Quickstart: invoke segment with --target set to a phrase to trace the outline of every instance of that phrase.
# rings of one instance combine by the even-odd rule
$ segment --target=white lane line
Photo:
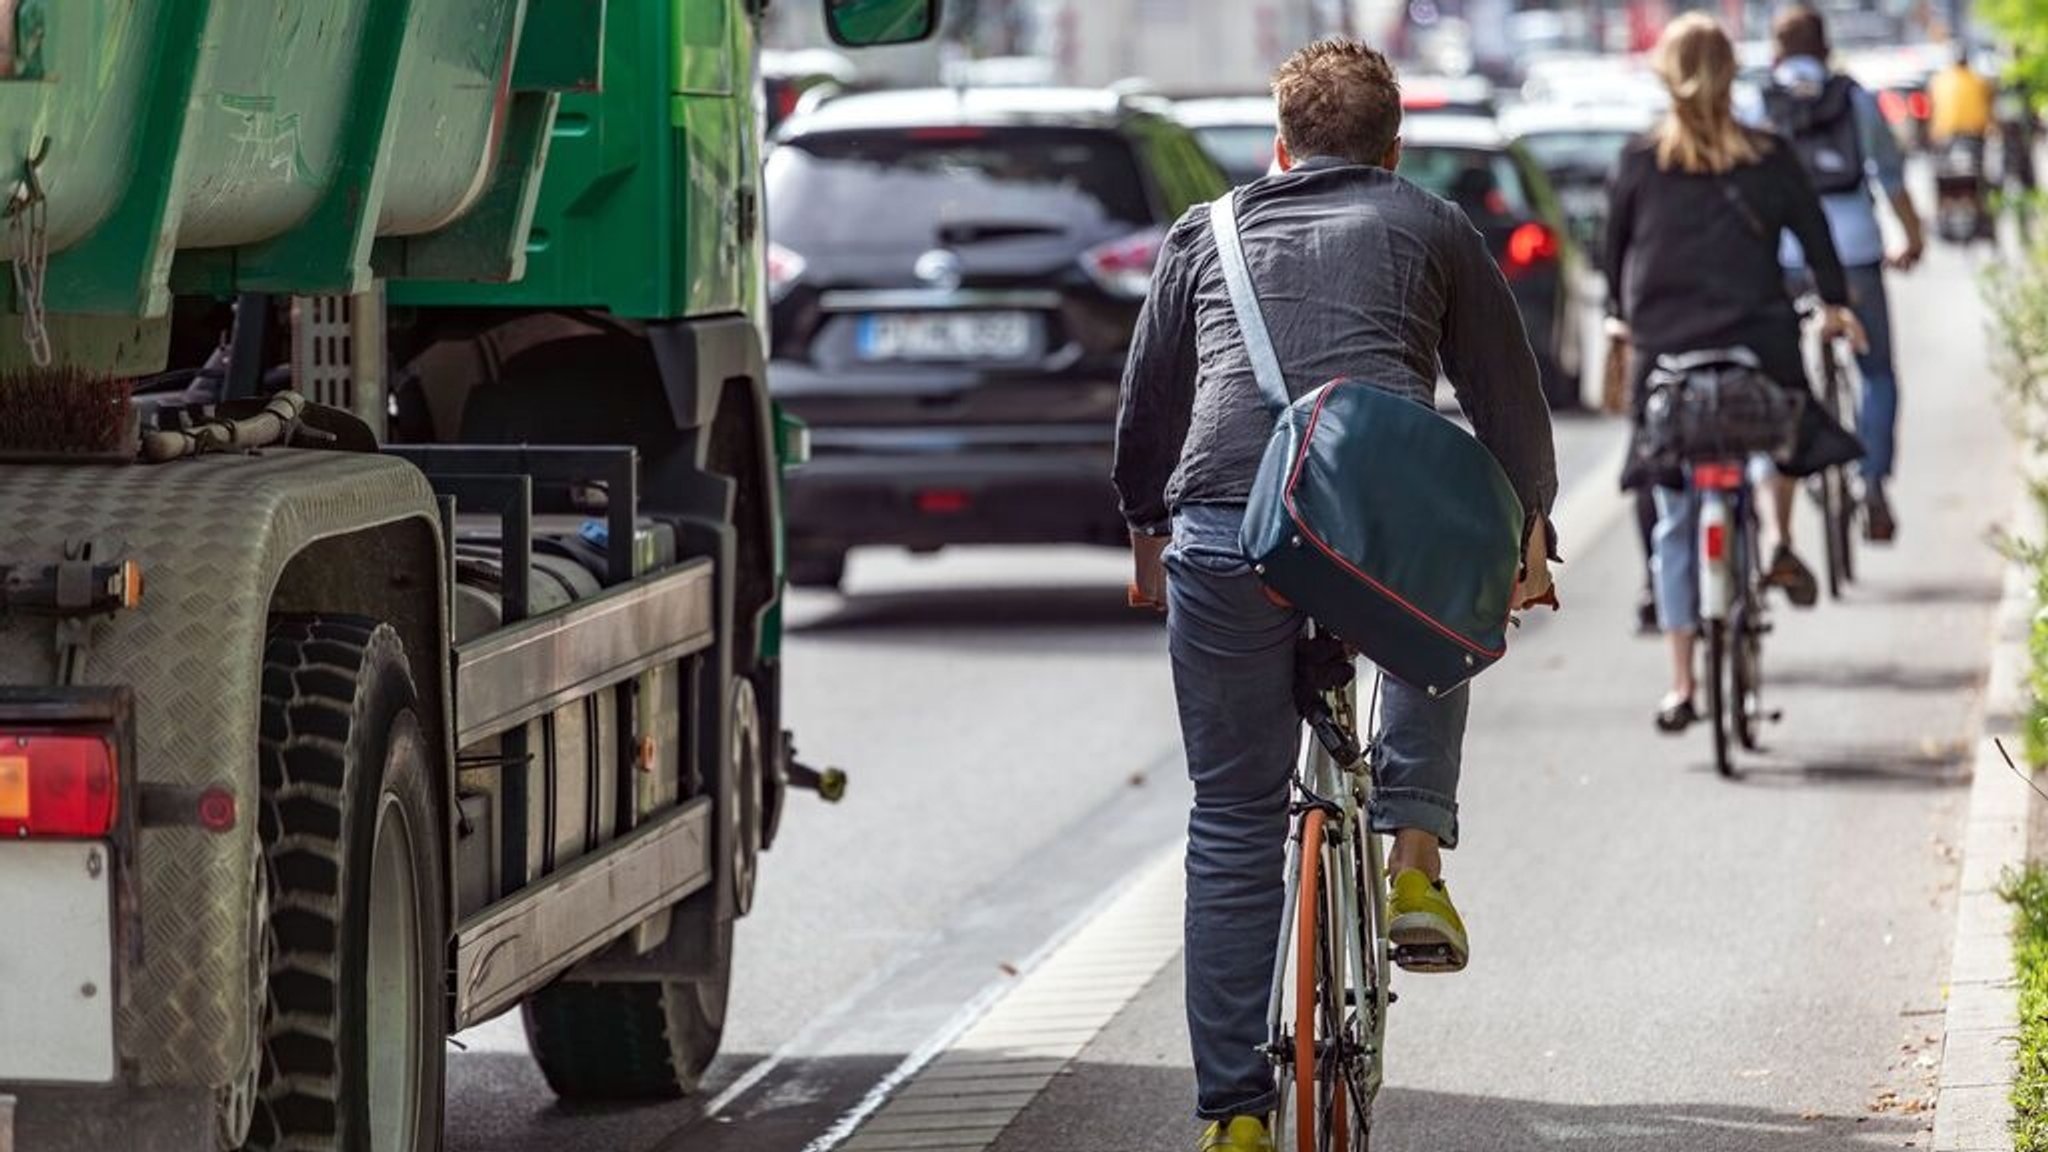
[[[1168,964],[1181,948],[1184,872],[1180,847],[1173,848],[1144,868],[1123,890],[1027,968],[1022,978],[972,1005],[947,1031],[933,1037],[827,1132],[809,1145],[805,1152],[907,1152],[912,1149],[986,1149]]]

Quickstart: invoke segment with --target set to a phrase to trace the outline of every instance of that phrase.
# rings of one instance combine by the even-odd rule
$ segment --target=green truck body
[[[663,1098],[693,1089],[722,1032],[732,935],[790,787],[837,784],[796,761],[780,708],[781,471],[802,457],[803,433],[770,404],[765,379],[757,32],[762,0],[0,0],[0,173],[11,306],[0,311],[0,836],[0,918],[39,925],[0,954],[0,1150],[303,1148],[405,1152],[439,1147],[445,1034],[520,1007],[541,1069],[566,1098]],[[65,423],[18,410],[23,396],[125,397],[132,381],[142,437],[242,427],[221,422],[291,400],[269,441],[156,465],[135,463],[135,444],[21,443]],[[916,40],[938,26],[934,0],[828,0],[827,23],[847,46]]]

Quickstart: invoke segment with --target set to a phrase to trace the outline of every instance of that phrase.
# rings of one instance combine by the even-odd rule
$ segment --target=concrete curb
[[[2019,1009],[2011,941],[2012,910],[1997,892],[2002,875],[2026,862],[2033,788],[2009,768],[1994,741],[2001,740],[2018,756],[2018,729],[2026,708],[2027,639],[2035,606],[2029,575],[2020,564],[2009,565],[1992,638],[1992,659],[1984,703],[1983,729],[1977,742],[1962,851],[1957,915],[1946,1006],[1943,1057],[1937,1091],[1933,1145],[1935,1152],[2011,1152],[2012,1095]],[[2028,541],[2048,541],[2042,518],[2029,491],[2022,491],[2014,521],[2016,535]]]

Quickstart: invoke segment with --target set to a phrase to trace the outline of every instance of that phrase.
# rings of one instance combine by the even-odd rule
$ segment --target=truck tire
[[[721,926],[709,977],[701,980],[590,982],[563,979],[538,992],[523,1004],[528,1043],[550,1088],[565,1101],[652,1101],[677,1099],[695,1092],[718,1050],[723,1033],[730,982],[732,922]]]
[[[431,778],[429,748],[416,717],[416,693],[401,641],[389,624],[351,617],[273,618],[264,657],[260,749],[262,796],[259,819],[268,891],[268,976],[259,1098],[246,1148],[280,1152],[432,1152],[440,1143],[445,1068],[443,953],[447,942],[446,888],[441,861],[443,827]]]

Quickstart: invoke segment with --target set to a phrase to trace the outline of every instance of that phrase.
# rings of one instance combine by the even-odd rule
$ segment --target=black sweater
[[[1653,137],[1636,140],[1625,149],[1611,186],[1607,252],[1609,308],[1628,322],[1637,348],[1664,353],[1797,338],[1797,314],[1787,293],[1779,258],[1780,235],[1788,229],[1798,240],[1825,303],[1847,304],[1846,283],[1821,204],[1792,148],[1774,135],[1753,133],[1761,147],[1760,160],[1719,176],[1659,170]]]

